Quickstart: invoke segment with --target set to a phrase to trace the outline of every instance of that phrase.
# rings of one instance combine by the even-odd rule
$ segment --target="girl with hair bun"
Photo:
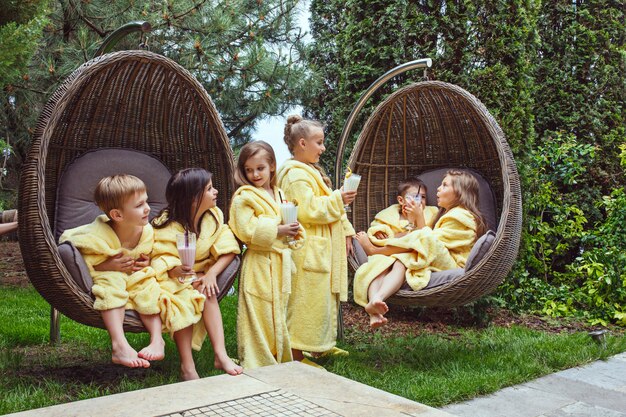
[[[285,162],[277,174],[277,183],[285,193],[285,199],[298,202],[298,220],[304,228],[307,237],[302,249],[292,254],[297,269],[292,281],[292,290],[287,309],[287,321],[294,360],[303,360],[303,351],[310,352],[315,356],[322,354],[348,354],[336,347],[337,315],[340,301],[347,301],[347,252],[352,252],[352,239],[355,231],[347,219],[344,206],[351,203],[357,194],[353,191],[332,190],[330,180],[317,163],[325,150],[323,125],[317,121],[307,120],[298,115],[288,116],[284,132],[284,139],[293,158]]]

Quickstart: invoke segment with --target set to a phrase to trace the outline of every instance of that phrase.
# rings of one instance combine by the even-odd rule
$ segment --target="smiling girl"
[[[239,289],[237,327],[238,353],[242,365],[247,369],[276,364],[293,360],[286,320],[286,309],[291,287],[292,263],[291,250],[300,248],[303,243],[303,230],[297,222],[289,224],[281,224],[280,191],[276,186],[276,161],[274,151],[270,145],[262,141],[254,141],[243,146],[239,155],[235,178],[240,187],[233,196],[230,209],[229,224],[234,233],[247,247],[243,260],[242,270],[239,279]],[[286,243],[287,236],[290,242]]]

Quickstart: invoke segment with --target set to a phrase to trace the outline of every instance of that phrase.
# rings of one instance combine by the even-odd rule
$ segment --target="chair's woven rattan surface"
[[[395,92],[379,105],[367,121],[354,147],[348,163],[352,171],[363,175],[350,218],[356,230],[366,230],[375,214],[392,203],[397,193],[397,186],[401,180],[429,169],[447,167],[471,168],[479,172],[488,181],[496,196],[498,224],[494,244],[481,262],[470,272],[449,284],[422,291],[400,291],[388,301],[397,304],[436,306],[458,306],[474,300],[494,290],[508,274],[517,256],[521,234],[522,214],[520,184],[513,156],[501,129],[483,105],[472,95],[458,86],[436,81],[427,81],[410,85]]]
[[[204,89],[189,72],[168,58],[146,51],[133,50],[108,54],[92,60],[78,68],[57,90],[46,105],[38,122],[28,160],[23,166],[19,194],[19,237],[22,253],[29,278],[35,287],[51,305],[70,318],[85,324],[102,327],[100,314],[92,309],[92,300],[71,279],[59,256],[51,227],[54,223],[57,184],[65,166],[76,157],[89,150],[105,147],[129,148],[153,154],[173,172],[186,167],[203,167],[214,173],[213,183],[220,192],[219,206],[227,213],[226,207],[234,188],[233,178],[234,164],[228,138],[214,105]],[[143,328],[138,320],[130,319],[124,324],[127,330],[138,331]]]

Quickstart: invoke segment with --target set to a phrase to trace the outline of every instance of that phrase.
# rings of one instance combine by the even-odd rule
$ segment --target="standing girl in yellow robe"
[[[223,214],[216,204],[218,191],[212,186],[211,173],[201,168],[190,168],[178,172],[171,177],[166,187],[166,197],[168,205],[153,221],[155,236],[152,265],[164,290],[176,295],[186,292],[191,292],[191,296],[172,298],[171,302],[176,304],[179,298],[189,302],[169,306],[173,317],[165,317],[163,321],[173,333],[181,359],[181,373],[184,380],[199,379],[192,356],[192,348],[199,351],[207,331],[215,353],[214,366],[232,375],[239,375],[243,369],[234,363],[226,352],[222,319],[217,298],[218,290],[217,277],[241,250],[231,230],[224,223]],[[194,270],[198,279],[191,284],[179,282],[178,278],[191,272],[191,268],[183,266],[178,254],[176,234],[190,232],[197,234]]]
[[[264,141],[254,141],[243,146],[239,154],[235,179],[240,187],[233,196],[230,209],[229,225],[234,233],[246,246],[239,282],[239,291],[237,325],[238,355],[244,368],[249,369],[291,361],[292,356],[286,319],[287,302],[291,291],[291,276],[295,271],[290,250],[300,248],[303,243],[303,231],[298,223],[281,224],[281,191],[275,186],[276,160],[272,147]]]
[[[355,272],[354,287],[355,302],[364,307],[370,318],[370,326],[375,328],[384,325],[388,320],[383,316],[389,311],[385,300],[399,290],[406,281],[415,292],[425,287],[429,283],[431,272],[463,267],[474,243],[486,231],[485,222],[478,208],[479,185],[475,177],[465,171],[450,170],[437,190],[437,200],[440,211],[433,228],[426,226],[422,206],[413,202],[408,204],[407,211],[410,217],[415,217],[417,230],[399,238],[388,239],[384,247],[375,247],[364,232],[357,235],[357,239],[369,256],[368,261]]]
[[[344,205],[352,202],[357,194],[353,191],[332,190],[328,179],[317,164],[321,155],[325,151],[323,126],[318,122],[291,115],[288,119],[285,129],[284,139],[293,157],[280,168],[277,177],[278,186],[285,191],[286,200],[298,202],[298,219],[306,233],[306,241],[302,250],[293,253],[296,273],[292,281],[292,291],[287,308],[287,321],[294,360],[303,360],[302,351],[321,353],[335,349],[337,328],[337,315],[340,301],[347,301],[347,253],[352,251],[352,237],[355,233],[345,214]]]

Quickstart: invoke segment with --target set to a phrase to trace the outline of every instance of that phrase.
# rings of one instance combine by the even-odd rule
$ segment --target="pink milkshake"
[[[176,235],[177,241],[177,247],[182,265],[191,268],[195,265],[196,245],[196,235],[192,232],[186,232],[184,233],[180,233]],[[178,278],[181,283],[189,283],[195,281],[196,277],[195,272],[192,272],[181,277]]]

